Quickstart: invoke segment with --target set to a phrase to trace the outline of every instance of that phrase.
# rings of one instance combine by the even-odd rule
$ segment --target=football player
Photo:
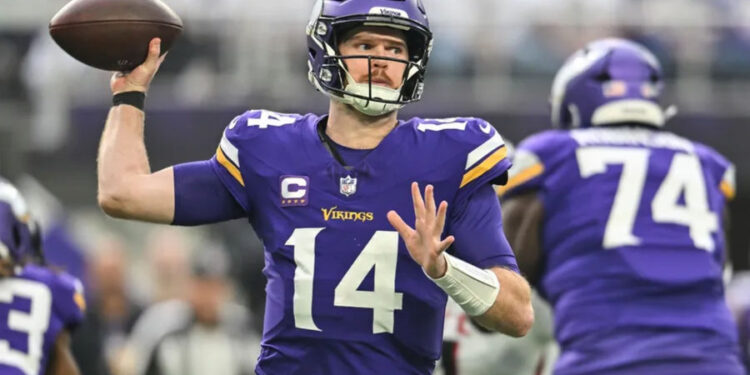
[[[423,119],[398,120],[399,108],[422,97],[424,74],[433,39],[421,0],[318,0],[307,27],[309,79],[317,89],[331,98],[328,115],[278,113],[266,110],[250,110],[234,118],[225,129],[214,158],[151,172],[143,143],[145,93],[161,61],[158,40],[152,41],[147,61],[132,72],[115,74],[111,81],[113,103],[102,138],[99,155],[99,203],[106,213],[116,217],[192,226],[246,216],[265,245],[267,297],[262,348],[256,371],[260,374],[430,374],[440,354],[445,304],[448,294],[485,327],[518,337],[527,333],[533,320],[529,286],[518,272],[516,262],[501,228],[501,212],[491,184],[504,181],[509,164],[502,138],[490,124],[478,118]]]
[[[81,282],[65,273],[53,271],[45,267],[31,263],[28,259],[43,259],[38,242],[34,238],[39,230],[30,223],[25,202],[15,188],[5,180],[0,179],[0,374],[17,375],[75,375],[79,372],[70,350],[70,331],[83,320],[84,303]]]
[[[519,145],[509,183],[501,189],[507,236],[517,252],[519,267],[553,305],[556,337],[562,349],[555,374],[745,374],[739,361],[736,329],[724,299],[722,268],[727,256],[724,233],[727,202],[735,195],[734,169],[731,163],[713,149],[663,130],[669,112],[658,106],[664,80],[658,60],[640,44],[618,38],[595,41],[573,54],[556,75],[551,92],[552,123],[559,128],[533,135]]]

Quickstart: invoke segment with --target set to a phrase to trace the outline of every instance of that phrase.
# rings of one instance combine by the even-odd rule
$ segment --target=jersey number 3
[[[395,291],[396,266],[398,257],[398,233],[394,231],[376,231],[334,290],[334,306],[366,308],[373,310],[373,333],[393,333],[394,321],[394,311],[402,309],[403,294]],[[293,307],[296,328],[321,331],[314,322],[312,313],[313,299],[313,286],[315,262],[315,238],[325,228],[297,228],[286,242],[286,246],[294,246],[295,265]],[[358,291],[359,285],[374,267],[374,291]]]
[[[0,282],[0,305],[13,303],[14,297],[30,299],[30,312],[11,310],[8,315],[7,322],[0,322],[0,331],[5,324],[10,330],[24,333],[28,337],[26,353],[13,349],[8,341],[0,339],[0,364],[8,365],[19,369],[26,375],[38,375],[40,364],[43,355],[42,350],[44,335],[48,327],[52,301],[51,294],[47,286],[39,282],[17,279],[7,279]]]
[[[673,158],[669,170],[651,202],[652,219],[657,223],[671,223],[687,226],[695,247],[712,252],[716,247],[711,234],[719,229],[717,215],[710,211],[703,173],[699,159],[693,154],[676,153]],[[650,151],[645,149],[618,147],[592,147],[577,149],[577,159],[581,175],[584,179],[605,172],[608,164],[622,164],[622,170],[616,194],[605,229],[603,244],[604,249],[640,244],[640,239],[633,234],[633,227],[646,180]],[[684,205],[679,204],[680,195],[684,195]]]

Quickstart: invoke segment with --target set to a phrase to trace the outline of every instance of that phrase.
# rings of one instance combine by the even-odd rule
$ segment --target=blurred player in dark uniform
[[[509,184],[501,190],[508,236],[516,250],[520,266],[554,307],[556,338],[562,348],[555,374],[653,374],[666,375],[713,374],[744,375],[739,359],[736,328],[724,299],[722,268],[727,256],[724,231],[725,205],[735,195],[734,169],[731,163],[713,149],[663,130],[667,115],[657,102],[663,86],[661,65],[646,48],[626,40],[608,39],[594,42],[574,54],[559,71],[552,86],[552,123],[559,128],[529,137],[518,146]]]
[[[74,375],[79,373],[69,349],[71,330],[83,320],[84,301],[81,283],[72,276],[35,264],[43,259],[38,238],[38,229],[32,224],[24,201],[15,187],[0,178],[0,375]]]
[[[309,78],[316,88],[331,98],[328,115],[280,113],[266,110],[250,110],[236,117],[225,129],[214,159],[179,165],[151,174],[143,142],[144,113],[141,100],[160,63],[158,41],[153,42],[147,62],[128,74],[114,74],[111,83],[115,106],[111,109],[101,143],[99,158],[99,201],[106,213],[118,217],[181,225],[193,225],[246,217],[265,245],[266,307],[262,348],[256,372],[260,374],[431,374],[440,355],[445,304],[448,294],[487,328],[516,336],[525,335],[533,321],[529,287],[517,270],[515,259],[502,231],[501,212],[491,184],[504,182],[510,165],[502,138],[491,124],[477,118],[422,119],[398,120],[398,108],[422,98],[424,74],[433,39],[421,0],[318,0],[307,27]]]

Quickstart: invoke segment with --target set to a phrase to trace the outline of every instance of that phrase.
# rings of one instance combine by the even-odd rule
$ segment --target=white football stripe
[[[730,165],[725,172],[723,176],[722,181],[726,183],[733,190],[737,189],[736,188],[735,166],[734,165]]]
[[[222,150],[225,155],[233,164],[239,168],[240,166],[238,155],[238,149],[226,138],[226,134],[224,134],[221,139],[220,146]]]
[[[509,171],[509,177],[512,178],[526,170],[536,165],[543,164],[537,155],[530,151],[524,149],[520,149],[513,156],[513,164]]]
[[[465,170],[469,170],[471,166],[475,164],[504,144],[503,138],[496,131],[493,136],[488,140],[479,146],[469,153],[467,159],[466,163]]]
[[[27,208],[26,203],[18,190],[12,185],[1,180],[0,181],[0,201],[9,205],[14,215],[17,219],[22,220],[29,213]]]

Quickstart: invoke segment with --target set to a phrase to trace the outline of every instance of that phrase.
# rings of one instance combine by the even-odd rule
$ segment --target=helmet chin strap
[[[394,89],[378,85],[371,85],[368,83],[357,83],[346,69],[343,69],[346,74],[348,84],[345,86],[344,91],[351,94],[371,98],[365,99],[345,94],[340,98],[333,96],[343,103],[350,105],[363,114],[370,116],[379,116],[402,108],[403,104],[384,103],[377,100],[396,101],[400,95],[401,87]]]

